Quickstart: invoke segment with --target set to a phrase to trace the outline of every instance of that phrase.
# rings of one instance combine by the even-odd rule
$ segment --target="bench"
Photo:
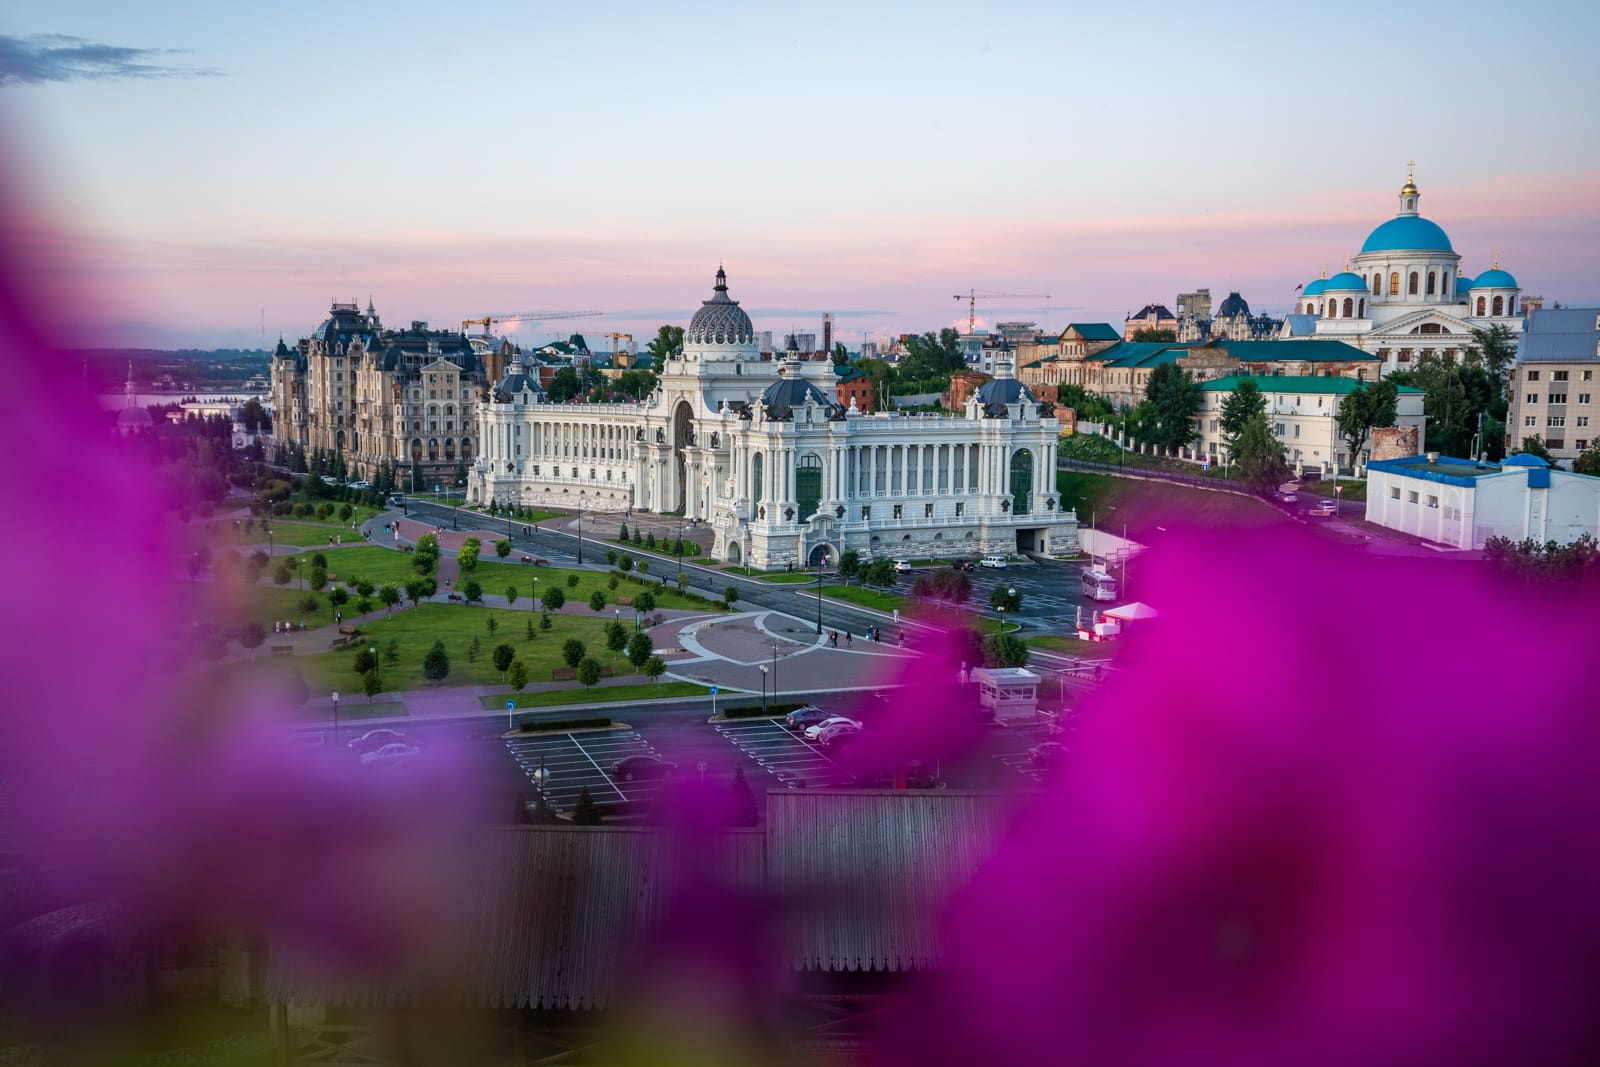
[[[350,636],[359,635],[360,631],[356,626],[349,624],[339,626],[338,632],[343,635]]]
[[[292,655],[294,651],[293,646],[285,645],[274,645],[269,647],[271,655],[276,656],[281,656]]]
[[[633,604],[633,599],[630,595],[617,598],[616,603],[621,606],[629,606]]]
[[[446,600],[453,602],[463,602],[464,598],[461,594],[455,593],[449,593]]]

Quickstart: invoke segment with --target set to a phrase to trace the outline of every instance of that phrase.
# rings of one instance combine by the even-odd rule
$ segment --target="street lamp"
[[[819,558],[818,563],[817,586],[817,601],[816,634],[820,637],[822,633],[822,609],[824,560]]]
[[[583,513],[580,511],[578,515],[578,542],[577,563],[581,566],[583,562]]]
[[[675,547],[675,553],[677,557],[677,561],[678,583],[681,589],[682,583],[683,565],[682,561],[684,549],[682,538],[682,528],[683,516],[680,510],[677,537]]]
[[[332,700],[334,724],[334,742],[337,746],[339,739],[339,721],[338,717],[339,699],[339,693],[336,691],[332,693]]]
[[[762,689],[762,706],[763,714],[765,714],[767,707],[766,685],[768,669],[764,664],[759,667],[761,675]]]
[[[381,684],[381,670],[378,658],[378,649],[375,644],[370,647],[370,652],[373,663],[373,669]]]
[[[1008,587],[1007,591],[1007,599],[1003,601],[999,609],[999,633],[1004,634],[1004,619],[1008,604],[1015,599],[1017,592],[1014,587]]]
[[[236,545],[242,544],[242,531],[241,520],[235,519],[234,523],[236,530]]]
[[[779,645],[777,641],[773,641],[772,687],[773,697],[776,698],[778,681],[777,676],[777,669]]]

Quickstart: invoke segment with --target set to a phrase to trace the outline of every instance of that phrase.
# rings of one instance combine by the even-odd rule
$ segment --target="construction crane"
[[[518,322],[534,322],[599,316],[605,313],[598,310],[581,310],[579,311],[558,311],[497,314],[463,320],[461,324],[463,335],[472,326],[478,326],[483,329],[485,337],[489,336],[491,324]]]
[[[1050,294],[982,293],[970,289],[967,294],[955,294],[953,298],[959,301],[964,300],[968,302],[969,308],[969,334],[975,333],[975,304],[978,299],[1011,298],[1038,299],[1050,300]]]
[[[632,333],[606,332],[601,332],[597,336],[610,338],[612,343],[611,353],[614,357],[618,351],[618,340],[625,340],[632,343],[633,337]]]

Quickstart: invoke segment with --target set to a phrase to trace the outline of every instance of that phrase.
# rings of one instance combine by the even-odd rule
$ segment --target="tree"
[[[940,601],[958,605],[965,603],[971,597],[972,583],[969,575],[950,567],[942,567],[933,574],[933,593]]]
[[[1479,357],[1462,362],[1438,357],[1430,353],[1421,357],[1411,369],[1392,373],[1384,379],[1395,385],[1410,385],[1424,390],[1424,413],[1427,417],[1425,450],[1460,456],[1469,454],[1482,422],[1482,447],[1493,460],[1503,455],[1505,404],[1502,383],[1493,376]]]
[[[634,558],[628,553],[623,553],[617,561],[618,568],[625,574],[633,570],[635,563]]]
[[[553,612],[559,610],[565,603],[565,594],[560,588],[552,584],[541,595],[540,600],[546,612]],[[546,629],[550,628],[541,621],[541,627]],[[544,618],[548,620],[548,615]]]
[[[561,655],[564,661],[569,668],[576,668],[586,655],[587,651],[583,642],[575,638],[569,638],[563,643]]]
[[[495,542],[495,550],[498,557],[502,560],[506,559],[510,554],[512,550],[512,542],[508,539],[500,539]]]
[[[477,655],[481,653],[481,645],[480,638],[475,634],[467,650],[467,657],[470,663],[475,663]]]
[[[327,570],[323,567],[314,566],[311,571],[310,578],[310,589],[314,591],[320,591],[326,587],[327,583]]]
[[[1600,437],[1596,437],[1590,444],[1572,463],[1572,470],[1576,473],[1594,476],[1600,476]]]
[[[663,324],[658,330],[656,337],[647,343],[646,347],[652,358],[653,365],[658,369],[665,367],[668,360],[677,358],[683,347],[684,327]]]
[[[510,642],[503,642],[492,651],[492,662],[495,669],[503,674],[508,670],[512,662],[516,657],[516,649]]]
[[[387,664],[392,665],[398,664],[399,660],[399,647],[396,639],[392,638],[385,645],[383,654],[384,660]]]
[[[1359,464],[1370,430],[1376,427],[1390,427],[1394,425],[1397,412],[1398,390],[1392,381],[1381,380],[1369,386],[1363,382],[1340,400],[1336,416],[1336,425],[1347,446],[1347,453],[1352,469]]]
[[[280,559],[274,566],[271,573],[272,582],[277,585],[285,585],[291,580],[293,573],[287,559]]]
[[[1532,455],[1542,459],[1553,467],[1558,465],[1548,449],[1542,437],[1538,435],[1523,437],[1518,451]]]
[[[468,602],[476,602],[482,599],[483,592],[481,583],[474,579],[470,579],[461,585],[460,590],[462,594]]]
[[[836,366],[843,366],[848,363],[849,358],[847,349],[843,342],[835,342],[830,357],[832,363]]]
[[[404,587],[407,598],[411,601],[414,606],[427,595],[427,587],[426,580],[419,578],[407,582]]]
[[[629,641],[629,630],[619,620],[613,619],[604,626],[604,634],[608,650],[614,653],[623,652]]]
[[[1131,339],[1133,342],[1144,343],[1176,343],[1176,331],[1170,328],[1145,327],[1135,331]]]
[[[547,610],[546,612],[541,612],[539,627],[542,630],[549,631],[552,627],[552,620],[550,615]]]
[[[536,632],[534,626],[532,612],[525,617],[525,640],[534,640],[536,636]]]
[[[886,558],[872,561],[861,570],[861,579],[864,584],[884,589],[892,588],[896,584],[897,576],[892,560]]]
[[[629,542],[629,532],[626,523],[620,525],[618,538],[619,542]],[[614,562],[608,556],[608,563]]]
[[[401,599],[400,590],[392,583],[385,583],[378,591],[378,597],[392,615],[392,609]]]
[[[1157,364],[1148,379],[1145,398],[1149,402],[1156,421],[1151,431],[1151,442],[1165,452],[1174,452],[1184,447],[1198,436],[1196,420],[1202,408],[1204,397],[1201,384],[1189,372],[1173,364]]]
[[[618,556],[616,550],[608,548],[606,552],[606,559],[608,566],[616,566]]]
[[[555,372],[546,391],[547,397],[551,402],[564,403],[574,399],[584,391],[582,382],[576,370],[570,366],[563,366]]]
[[[638,569],[641,575],[648,575],[650,570],[650,560],[641,560],[638,565]]]
[[[730,609],[734,603],[738,600],[739,594],[738,589],[734,586],[730,584],[724,590],[723,597],[725,608]]]
[[[315,596],[308,594],[299,599],[297,605],[302,614],[311,614],[317,611],[320,606],[320,603]]]
[[[356,601],[356,609],[359,614],[364,615],[370,612],[373,606],[370,598],[362,597]]]
[[[252,662],[255,657],[255,651],[265,641],[265,630],[263,624],[252,620],[244,624],[240,629],[238,636],[239,643],[251,653]]]
[[[462,571],[469,572],[475,569],[478,562],[482,543],[476,538],[469,537],[462,545],[457,554],[458,565]]]
[[[634,606],[640,613],[646,613],[654,611],[657,606],[656,595],[647,589],[634,598]]]
[[[840,554],[837,569],[839,576],[845,580],[847,584],[858,576],[861,566],[861,559],[859,551],[855,549],[849,549]]]
[[[642,668],[646,676],[651,679],[652,683],[656,682],[666,669],[665,661],[658,655],[651,655]]]
[[[1239,435],[1250,418],[1257,414],[1264,414],[1266,409],[1266,398],[1254,380],[1245,377],[1223,401],[1219,420],[1224,442],[1230,456],[1234,454]]]
[[[355,655],[353,665],[355,672],[359,675],[364,675],[378,666],[377,656],[368,647],[364,647]]]
[[[442,641],[437,639],[424,658],[423,668],[425,677],[436,685],[448,676],[450,669],[450,663]]]
[[[369,698],[369,705],[376,695],[382,691],[381,677],[375,668],[364,673],[362,677],[362,690]]]
[[[567,589],[576,589],[580,581],[580,576],[576,573],[567,575],[566,582]]]
[[[348,583],[356,592],[359,597],[370,597],[374,594],[375,586],[373,582],[367,579],[363,578],[352,577]]]
[[[1023,595],[1022,591],[1002,585],[994,587],[988,599],[990,608],[998,612],[1016,613],[1021,609]]]
[[[603,672],[603,666],[598,660],[592,657],[586,657],[576,667],[577,679],[586,687],[592,687],[601,679]]]
[[[984,637],[982,644],[984,665],[988,667],[1023,667],[1028,662],[1029,650],[1022,640],[1010,634],[1000,634]]]
[[[603,818],[599,807],[593,799],[587,786],[582,786],[575,801],[571,820],[574,825],[587,826],[597,826],[602,824]]]
[[[642,668],[653,654],[653,645],[649,634],[641,630],[626,638],[626,654],[629,661],[636,669]]]
[[[310,560],[310,566],[314,568],[321,568],[326,570],[328,563],[327,557],[324,553],[319,551],[313,554]]]
[[[1264,413],[1258,413],[1246,422],[1234,447],[1233,460],[1238,467],[1242,481],[1254,491],[1264,495],[1288,479],[1289,473],[1283,446],[1273,433]]]
[[[497,631],[498,623],[492,612],[486,614],[485,624],[487,630],[492,637]]]
[[[588,603],[592,611],[597,613],[603,610],[607,604],[607,599],[605,593],[600,590],[595,590],[589,599]]]
[[[529,681],[529,670],[525,662],[520,658],[514,658],[509,665],[507,673],[508,682],[515,691],[521,691]]]

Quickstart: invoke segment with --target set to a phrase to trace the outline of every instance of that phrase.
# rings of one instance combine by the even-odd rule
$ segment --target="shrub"
[[[586,655],[587,651],[583,642],[575,638],[569,638],[563,643],[562,652],[563,661],[571,668],[576,668]]]
[[[586,687],[592,687],[601,679],[603,671],[602,664],[596,659],[592,657],[586,657],[576,667],[577,679]]]
[[[575,574],[568,574],[566,581],[566,585],[568,589],[575,589],[579,583],[580,579],[579,575]]]
[[[516,651],[512,643],[506,642],[497,646],[492,652],[492,661],[496,670],[502,673],[508,671],[512,662],[516,657]]]
[[[588,602],[591,610],[597,613],[603,611],[607,604],[607,598],[604,592],[597,590],[590,597]]]
[[[541,602],[547,612],[557,611],[564,605],[566,598],[564,593],[559,587],[552,585],[541,596]],[[548,629],[549,617],[547,613],[541,623],[541,628]]]
[[[549,631],[553,625],[551,617],[548,612],[542,612],[539,626],[541,630]]]
[[[448,676],[450,669],[449,660],[442,641],[436,640],[425,657],[423,667],[425,677],[436,684]]]
[[[635,562],[631,554],[623,553],[618,562],[619,568],[625,575],[633,570]]]
[[[654,533],[650,531],[647,535],[645,543],[648,548],[654,549],[656,546],[656,539]]]
[[[647,613],[655,610],[657,604],[655,595],[648,590],[641,593],[635,598],[634,606],[640,613]]]

